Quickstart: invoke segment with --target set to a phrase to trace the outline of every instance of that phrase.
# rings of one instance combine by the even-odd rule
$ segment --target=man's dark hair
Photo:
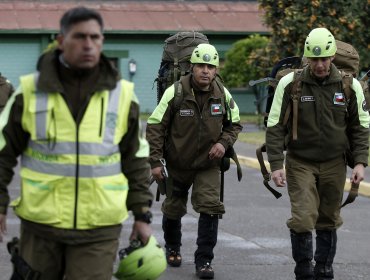
[[[60,21],[60,30],[61,34],[66,34],[71,27],[75,24],[83,21],[87,21],[92,19],[96,20],[99,24],[101,28],[102,32],[103,30],[103,20],[100,14],[96,11],[95,10],[86,8],[87,7],[77,7],[69,10],[65,12]]]

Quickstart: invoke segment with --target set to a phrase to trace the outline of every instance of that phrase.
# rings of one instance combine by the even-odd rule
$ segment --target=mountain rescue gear
[[[180,77],[190,73],[190,58],[195,47],[202,43],[208,43],[208,39],[204,34],[197,32],[192,31],[190,32],[179,32],[172,36],[168,37],[165,41],[161,64],[159,69],[157,78],[155,80],[157,83],[157,102],[158,104],[163,95],[166,89],[172,85],[176,81],[180,79]]]
[[[217,67],[219,66],[219,56],[217,51],[213,45],[203,43],[201,44],[200,44],[194,49],[190,59],[191,64],[199,64],[197,63],[204,64],[209,64],[214,66]]]
[[[299,57],[287,57],[277,63],[272,70],[270,76],[256,81],[250,81],[249,85],[254,85],[262,82],[269,81],[269,86],[268,90],[269,96],[267,102],[264,122],[266,127],[269,112],[271,107],[276,87],[280,79],[289,73],[294,72],[294,76],[292,84],[292,105],[288,107],[284,117],[284,124],[287,124],[290,117],[292,117],[292,132],[293,140],[297,139],[298,119],[298,102],[301,97],[302,84],[300,78],[302,71],[300,68],[306,64],[307,62]],[[358,74],[359,60],[359,55],[352,45],[338,40],[335,41],[337,49],[333,63],[341,70],[343,91],[345,95],[346,100],[350,100],[354,93],[352,88],[353,78]],[[277,199],[282,195],[272,188],[268,183],[270,180],[270,174],[267,170],[263,158],[263,152],[266,152],[266,146],[264,144],[256,150],[256,153],[264,180],[263,183],[273,194]],[[365,74],[360,81],[365,97],[365,101],[363,105],[364,109],[368,111],[370,107],[370,97],[368,84],[366,81],[369,75]],[[342,207],[349,203],[353,202],[358,193],[358,186],[353,184],[347,198]],[[354,168],[353,156],[348,148],[346,154],[347,163],[350,168]],[[344,105],[348,104],[346,101]]]
[[[220,169],[223,173],[228,170],[227,166],[230,166],[230,158],[233,159],[237,166],[237,173],[238,181],[241,181],[242,177],[242,170],[235,151],[233,147],[229,147],[226,151],[221,163]],[[227,101],[224,88],[221,77],[217,76],[215,80],[217,87],[220,91],[223,96],[221,102],[222,111],[225,110],[226,112],[226,118],[223,122],[223,126],[230,126],[232,122],[232,115],[230,106]],[[172,104],[171,113],[171,120],[175,116],[180,109],[181,105],[184,100],[184,95],[182,85],[178,80],[174,85],[175,92],[174,95],[174,100]],[[222,192],[223,194],[223,188],[221,185]]]
[[[120,261],[119,266],[117,271],[114,275],[117,279],[122,280],[154,280],[159,278],[161,274],[165,271],[166,267],[166,261],[164,252],[154,236],[151,236],[147,244],[143,246],[140,241],[136,240],[131,241],[130,246],[119,251],[119,255]]]
[[[7,247],[8,251],[11,256],[11,261],[13,264],[13,273],[10,280],[36,280],[40,279],[41,274],[37,271],[33,270],[19,254],[19,240],[17,237],[13,237],[11,241],[7,243]]]
[[[168,265],[169,265],[173,267],[177,267],[181,266],[182,261],[182,257],[180,252],[179,250],[175,250],[171,248],[166,248],[166,258]]]
[[[196,276],[200,279],[214,279],[214,271],[210,263],[206,263],[206,264],[200,266],[196,266]]]
[[[292,255],[294,260],[296,264],[294,271],[297,280],[314,280],[313,263],[312,265],[313,253],[313,246],[312,233],[308,232],[298,233],[290,229],[290,233],[292,248]]]
[[[314,259],[316,263],[314,269],[315,279],[334,279],[333,261],[336,253],[337,239],[337,235],[336,230],[327,231],[321,230],[316,230],[316,250],[314,255]]]
[[[356,49],[351,45],[342,41],[336,40],[337,51],[336,51],[333,63],[340,70],[345,72],[346,73],[352,74],[353,77],[357,77],[359,73],[359,69],[360,59],[359,55]]]
[[[218,215],[211,215],[203,213],[200,213],[199,217],[198,226],[198,235],[196,243],[198,247],[194,254],[194,260],[196,267],[201,267],[207,263],[211,263],[214,257],[213,251],[217,243],[218,229],[219,220]]]
[[[311,31],[307,37],[304,46],[304,56],[308,58],[321,57],[330,57],[335,55],[337,49],[335,39],[331,32],[325,28],[316,28]]]
[[[181,219],[170,219],[163,215],[162,220],[162,228],[164,233],[164,237],[166,250],[166,258],[167,262],[170,266],[177,267],[181,265],[182,259],[180,251],[182,234],[181,231]]]
[[[24,108],[22,119],[23,129],[31,134],[29,145],[22,157],[21,166],[22,188],[22,197],[15,200],[11,204],[15,209],[17,215],[24,219],[38,223],[50,225],[57,228],[72,229],[90,229],[98,227],[119,224],[129,216],[125,205],[128,189],[128,182],[121,169],[121,156],[118,145],[127,130],[127,112],[134,96],[133,89],[133,84],[123,80],[118,82],[116,88],[111,91],[103,91],[92,95],[89,105],[78,128],[62,95],[58,93],[36,93],[36,76],[32,74],[21,78],[20,92],[23,92]],[[101,118],[100,123],[96,121],[96,112],[101,112]],[[75,186],[66,190],[66,185]],[[95,207],[90,207],[91,202]]]

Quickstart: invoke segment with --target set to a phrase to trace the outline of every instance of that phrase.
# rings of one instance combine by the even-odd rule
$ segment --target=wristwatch
[[[147,211],[147,212],[136,215],[135,216],[135,221],[141,221],[146,223],[149,224],[152,222],[153,216],[151,212],[149,211]]]

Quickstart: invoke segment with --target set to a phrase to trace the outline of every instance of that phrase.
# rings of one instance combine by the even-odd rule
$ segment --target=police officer
[[[39,58],[38,72],[20,77],[20,86],[14,94],[13,102],[8,102],[9,110],[3,110],[1,123],[5,123],[0,132],[0,237],[6,232],[6,215],[9,198],[7,187],[13,176],[13,169],[17,163],[17,157],[21,155],[21,196],[11,204],[21,221],[20,255],[31,269],[41,274],[40,280],[59,279],[83,280],[102,279],[111,279],[122,223],[128,216],[128,210],[132,211],[135,217],[130,239],[140,239],[145,245],[151,236],[150,211],[152,196],[148,184],[150,172],[148,144],[140,132],[139,105],[133,90],[133,84],[119,78],[119,74],[106,57],[101,53],[103,44],[103,21],[101,15],[94,10],[80,7],[66,11],[61,19],[57,50],[48,51]],[[32,271],[23,271],[23,280]]]
[[[291,206],[291,218],[286,222],[290,232],[293,258],[296,262],[295,271],[296,279],[334,279],[334,274],[332,265],[336,253],[337,235],[336,231],[342,224],[340,209],[346,176],[345,150],[348,144],[353,154],[355,163],[350,180],[357,185],[364,177],[364,169],[368,163],[368,140],[369,116],[363,105],[365,101],[361,87],[358,81],[354,79],[351,87],[354,92],[353,97],[347,101],[343,90],[341,74],[332,62],[337,49],[335,39],[331,32],[325,28],[316,28],[311,31],[307,37],[304,46],[304,55],[308,60],[308,64],[303,70],[301,77],[301,94],[298,100],[298,111],[297,140],[292,140],[292,117],[287,126],[283,125],[284,114],[291,103],[290,97],[294,73],[289,74],[282,78],[277,87],[268,120],[266,139],[268,159],[272,170],[272,178],[277,187],[283,187],[287,183]],[[286,176],[283,167],[284,156],[283,152],[285,143],[287,145],[286,162]],[[313,253],[312,230],[316,230],[316,249]],[[316,263],[314,269],[312,263],[313,257]],[[287,143],[285,141],[288,130]]]
[[[207,44],[200,44],[194,50],[190,58],[191,66],[191,74],[182,77],[179,83],[171,86],[165,92],[160,102],[148,120],[147,131],[147,138],[150,144],[150,161],[152,168],[152,175],[157,182],[163,182],[164,178],[162,159],[166,160],[169,178],[165,181],[166,187],[166,197],[162,205],[163,219],[162,226],[164,233],[167,261],[170,266],[180,266],[182,261],[180,252],[181,242],[181,219],[187,212],[188,191],[192,185],[191,203],[195,211],[199,213],[197,248],[194,255],[197,276],[202,279],[213,279],[214,273],[211,263],[214,257],[213,250],[217,241],[218,223],[219,215],[225,212],[224,206],[220,199],[220,162],[226,150],[234,144],[241,129],[239,114],[239,110],[228,90],[215,80],[217,68],[219,64],[219,56],[214,46]],[[180,94],[182,97],[180,106],[174,105]],[[232,114],[227,114],[228,110]]]

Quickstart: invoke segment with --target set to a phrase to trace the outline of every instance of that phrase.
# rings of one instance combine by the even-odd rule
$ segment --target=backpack
[[[189,61],[192,53],[195,47],[202,43],[209,43],[207,36],[201,33],[193,31],[188,31],[186,32],[179,32],[174,35],[169,37],[165,40],[163,49],[162,58],[158,72],[158,76],[155,80],[157,83],[157,102],[158,104],[165,90],[170,86],[180,79],[180,77],[190,73],[190,63]]]
[[[255,81],[249,83],[253,85],[260,82],[269,81],[268,91],[269,95],[267,100],[265,118],[264,123],[267,128],[268,114],[271,108],[275,90],[280,79],[287,74],[294,71],[294,75],[292,83],[291,103],[284,115],[283,124],[286,125],[290,117],[292,117],[292,134],[293,140],[297,138],[298,102],[301,91],[301,83],[300,76],[302,72],[301,68],[308,63],[299,57],[287,57],[278,62],[273,68],[269,77]],[[359,56],[355,48],[351,45],[342,41],[336,40],[337,48],[336,56],[333,62],[340,71],[342,78],[342,87],[347,100],[351,98],[354,93],[351,87],[353,80],[357,75],[359,67]],[[268,183],[271,179],[264,162],[262,153],[267,151],[265,142],[261,147],[257,148],[256,154],[264,180],[263,182],[266,188],[277,198],[282,195],[271,187]],[[370,108],[370,102],[369,83],[368,79],[370,72],[367,73],[360,81],[364,94],[366,103],[365,106],[368,112]],[[349,203],[353,202],[358,193],[358,185],[352,185],[350,192],[342,207]],[[348,147],[346,154],[347,165],[353,169],[354,163],[350,149]]]
[[[298,82],[300,71],[297,69],[301,69],[307,64],[307,60],[303,57],[294,56],[284,58],[275,64],[268,77],[255,81],[250,81],[249,83],[250,87],[262,82],[268,82],[268,95],[265,112],[263,114],[265,127],[267,127],[267,123],[268,115],[270,111],[276,87],[281,78],[294,71],[295,75],[293,82],[294,83]],[[359,70],[359,56],[357,50],[351,45],[342,41],[336,40],[337,50],[333,63],[341,72],[344,92],[347,98],[350,98],[353,92],[350,89],[353,77],[357,77]],[[364,92],[364,93],[368,111],[370,108],[370,96],[368,83],[365,80],[365,76],[359,80]],[[297,89],[299,90],[299,84]]]
[[[0,72],[0,112],[2,112],[3,108],[4,108],[7,101],[11,95],[14,91],[14,89],[12,85],[9,80],[8,80],[3,76],[2,76]]]
[[[173,84],[175,88],[174,99],[171,106],[171,119],[180,109],[183,99],[182,85],[179,81],[181,76],[189,75],[191,65],[190,60],[192,53],[196,46],[202,43],[209,43],[207,36],[199,32],[191,31],[186,32],[179,32],[174,35],[167,38],[164,43],[162,58],[158,72],[158,76],[155,80],[157,83],[157,104],[159,103],[166,89]],[[220,167],[221,173],[221,202],[223,199],[223,173],[228,170],[230,163],[230,157],[234,160],[237,166],[237,172],[238,180],[240,181],[242,177],[242,171],[236,154],[232,146],[226,151]],[[226,97],[224,93],[224,88],[222,79],[218,74],[216,77],[216,83],[223,95],[222,104],[227,112],[228,120],[231,120],[231,111],[226,104]],[[157,202],[159,199],[159,189],[157,189],[156,200]],[[165,135],[165,143],[168,136],[169,135]]]

